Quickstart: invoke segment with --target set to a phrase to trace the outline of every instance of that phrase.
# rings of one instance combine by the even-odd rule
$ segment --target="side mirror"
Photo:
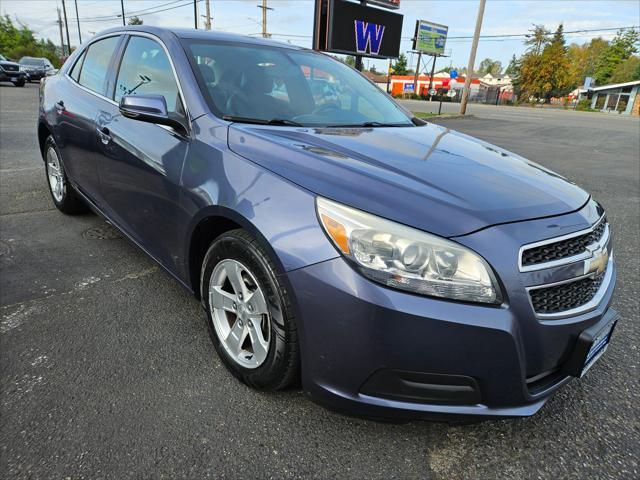
[[[121,98],[119,106],[119,110],[124,117],[150,123],[169,126],[182,133],[186,131],[185,126],[178,120],[169,116],[164,96],[148,94],[150,95],[126,95]]]

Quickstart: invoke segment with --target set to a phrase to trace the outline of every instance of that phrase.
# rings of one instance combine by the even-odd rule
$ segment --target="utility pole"
[[[126,24],[125,16],[124,5],[124,0],[121,0],[121,13],[123,25],[124,27]]]
[[[415,94],[419,94],[417,90],[418,88],[418,82],[420,69],[421,57],[422,53],[421,50],[418,54],[418,56],[417,65],[414,77],[413,89],[413,93]]]
[[[60,35],[61,49],[61,56],[65,58],[65,47],[63,31],[63,26],[62,28],[63,23],[61,17],[61,15],[60,8],[57,8],[58,20],[57,24],[58,23]]]
[[[262,5],[258,5],[257,7],[262,9],[262,37],[265,38],[270,38],[271,35],[268,33],[267,28],[267,10],[273,10],[273,8],[267,6],[267,0],[262,0]]]
[[[429,82],[429,86],[428,88],[430,97],[430,101],[431,101],[433,96],[431,95],[430,91],[432,90],[433,84],[433,79],[435,72],[435,65],[437,57],[437,55],[433,55],[433,60],[431,72]]]
[[[82,40],[80,26],[79,16],[78,11],[78,7],[77,0],[74,0],[75,4],[75,8],[77,24],[79,39],[79,44],[82,44]]]
[[[194,16],[194,25],[195,29],[198,29],[198,14],[197,1],[199,0],[193,0]]]
[[[65,0],[62,0],[63,11],[64,19],[66,34],[67,43],[68,47],[68,52],[70,56],[71,53],[71,47],[69,33],[67,18],[66,8],[65,4]]]
[[[210,4],[210,0],[205,0],[205,29],[207,30],[211,30],[211,25]]]
[[[356,70],[361,71],[362,71],[363,67],[362,62],[362,56],[356,54],[355,59],[355,64],[354,66]],[[366,6],[366,0],[360,0],[360,5],[362,6]]]
[[[460,108],[460,115],[465,115],[466,111],[466,108],[470,92],[471,81],[474,69],[475,60],[479,39],[483,18],[486,0],[480,0],[477,17],[474,35],[471,49],[463,93],[462,96]]]

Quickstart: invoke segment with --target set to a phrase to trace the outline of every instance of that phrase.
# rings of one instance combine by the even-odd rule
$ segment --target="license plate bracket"
[[[564,366],[563,371],[568,375],[580,378],[588,371],[605,352],[609,344],[612,335],[619,319],[618,313],[614,309],[609,309],[603,316],[602,320],[596,324],[580,333],[574,347],[573,353]]]

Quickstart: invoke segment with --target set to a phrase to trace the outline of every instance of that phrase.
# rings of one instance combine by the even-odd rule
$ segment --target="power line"
[[[127,16],[143,16],[162,12],[174,9],[192,5],[192,0],[187,0],[185,3],[166,8],[161,8],[161,7],[174,4],[185,0],[173,0],[171,2],[140,10],[126,12]],[[113,15],[108,15],[92,17],[80,18],[80,21],[87,22],[105,22],[119,19],[123,16],[120,14],[111,14]],[[196,0],[199,4],[202,0]]]

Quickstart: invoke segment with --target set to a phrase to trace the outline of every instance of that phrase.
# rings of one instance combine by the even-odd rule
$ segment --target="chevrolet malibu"
[[[89,208],[106,218],[200,300],[217,354],[234,376],[255,389],[278,390],[299,381],[313,399],[334,409],[372,417],[528,416],[539,410],[552,393],[575,377],[581,377],[605,351],[619,316],[610,306],[615,283],[610,227],[603,207],[582,189],[556,173],[499,147],[413,117],[355,70],[323,54],[266,40],[194,30],[172,30],[143,26],[106,30],[76,51],[56,76],[48,77],[40,87],[38,137],[53,202],[63,213],[74,214]]]

